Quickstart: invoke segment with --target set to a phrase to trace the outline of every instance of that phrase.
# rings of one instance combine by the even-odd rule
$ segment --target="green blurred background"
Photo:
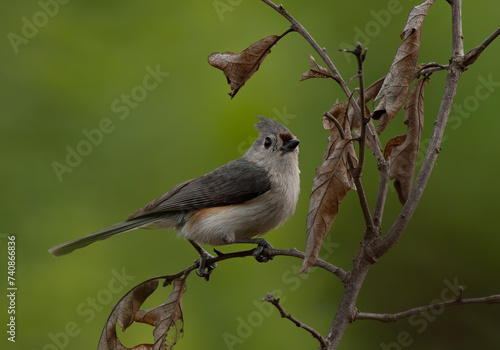
[[[2,348],[39,350],[66,349],[95,349],[102,328],[113,305],[131,287],[150,277],[180,271],[197,257],[191,246],[171,232],[141,230],[113,238],[56,260],[46,251],[49,247],[116,223],[177,183],[202,174],[241,155],[256,136],[254,115],[262,115],[284,122],[301,140],[302,191],[296,213],[284,226],[266,236],[275,247],[305,249],[305,222],[312,179],[321,161],[328,134],[322,129],[321,116],[342,94],[339,87],[329,79],[299,82],[302,73],[308,69],[311,49],[298,34],[290,34],[281,41],[256,74],[231,101],[227,95],[230,90],[222,73],[208,65],[206,58],[211,52],[240,51],[265,36],[283,33],[290,24],[260,1],[72,1],[65,4],[48,1],[1,2],[0,80],[1,204],[1,286],[6,286],[6,235],[17,236],[17,335],[15,345],[6,340],[7,297],[1,297]],[[399,243],[373,267],[361,292],[357,307],[366,312],[396,312],[454,295],[448,284],[466,285],[464,298],[500,293],[497,214],[500,194],[497,141],[500,124],[497,112],[500,95],[499,42],[494,42],[462,77],[441,154],[415,215]],[[326,336],[343,290],[342,283],[323,271],[297,276],[300,260],[283,257],[262,265],[249,258],[221,262],[208,283],[192,274],[183,301],[186,334],[175,349],[247,349],[264,348],[315,349],[317,342],[260,301],[270,291],[282,296],[285,309]],[[357,73],[353,59],[336,49],[352,46],[357,39],[369,48],[365,69],[367,84],[383,76],[391,65],[408,12],[418,1],[283,1],[284,5],[328,51],[345,80]],[[500,306],[474,305],[447,309],[444,313],[386,324],[368,321],[357,321],[348,328],[340,348],[345,349],[434,349],[499,348]],[[356,193],[348,194],[329,236],[333,252],[324,251],[328,261],[349,270],[364,227]],[[419,63],[435,61],[447,65],[451,49],[449,4],[441,0],[432,6],[424,25]],[[464,2],[463,22],[466,51],[477,45],[498,27],[498,1]],[[428,141],[443,91],[445,72],[436,72],[426,90],[424,143]],[[152,341],[152,327],[139,325],[120,335],[126,346]],[[378,179],[375,161],[368,157],[364,181],[372,207]],[[75,150],[87,153],[59,178],[53,168],[54,161],[65,165],[69,147]],[[386,231],[401,207],[391,186],[384,219]],[[165,73],[150,91],[140,88],[150,68]],[[382,143],[405,130],[400,115],[381,136]],[[89,150],[86,135],[104,124],[107,132]],[[162,288],[144,306],[152,307],[167,299],[170,289]],[[132,109],[119,100],[133,91],[140,100]],[[222,247],[225,252],[248,247]]]

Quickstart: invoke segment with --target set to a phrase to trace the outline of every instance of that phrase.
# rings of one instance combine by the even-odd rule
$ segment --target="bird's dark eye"
[[[264,143],[264,147],[267,149],[272,145],[272,141],[271,138],[267,137],[266,138]]]

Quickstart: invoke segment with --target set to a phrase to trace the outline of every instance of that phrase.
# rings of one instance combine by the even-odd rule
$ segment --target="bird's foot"
[[[257,244],[257,246],[254,250],[252,255],[253,255],[255,259],[259,262],[266,262],[273,259],[273,257],[271,257],[265,254],[263,254],[264,249],[267,248],[271,248],[272,250],[273,246],[265,239],[261,238],[248,238],[246,239],[237,239],[233,242],[236,243],[250,243]]]
[[[210,254],[199,245],[195,242],[190,240],[189,242],[190,242],[197,251],[200,257],[199,262],[198,270],[197,271],[197,275],[204,278],[207,282],[209,279],[210,275],[215,268],[217,267],[217,263],[208,264],[208,260],[213,258],[215,257]]]
[[[217,267],[217,263],[208,264],[208,260],[215,257],[205,251],[205,253],[204,254],[200,254],[199,265],[197,272],[197,275],[204,278],[204,279],[208,281],[211,273]]]

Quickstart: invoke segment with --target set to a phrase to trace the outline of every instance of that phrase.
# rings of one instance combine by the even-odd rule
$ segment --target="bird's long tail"
[[[99,240],[103,240],[115,235],[146,226],[162,219],[157,214],[152,216],[147,216],[141,217],[113,225],[102,230],[92,233],[80,238],[60,244],[49,249],[49,252],[55,257],[57,257],[68,254],[75,250],[86,246]]]

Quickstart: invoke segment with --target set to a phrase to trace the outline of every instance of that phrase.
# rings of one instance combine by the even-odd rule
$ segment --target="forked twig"
[[[386,323],[393,322],[416,315],[420,315],[431,310],[437,310],[448,307],[460,305],[485,303],[486,304],[500,304],[500,294],[485,297],[464,299],[462,297],[462,293],[460,293],[457,299],[453,300],[430,304],[428,305],[414,308],[401,312],[391,314],[387,313],[377,313],[357,312],[355,316],[355,320],[374,320]]]
[[[261,299],[270,303],[276,307],[280,313],[282,318],[287,318],[297,326],[305,330],[311,334],[315,338],[319,341],[320,345],[320,349],[326,349],[328,345],[327,340],[317,331],[313,328],[305,324],[294,317],[283,308],[280,304],[280,298],[275,298],[273,294],[268,293],[266,298]]]

